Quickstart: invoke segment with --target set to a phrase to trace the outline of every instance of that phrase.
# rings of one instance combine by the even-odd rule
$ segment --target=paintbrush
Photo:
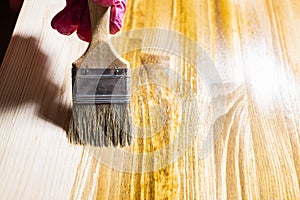
[[[92,36],[91,41],[85,53],[77,60],[73,63],[72,74],[72,81],[73,91],[72,95],[73,103],[73,116],[70,122],[69,135],[76,134],[79,138],[81,144],[87,144],[95,146],[121,146],[130,145],[131,141],[131,132],[130,97],[129,91],[130,81],[130,74],[129,63],[118,55],[109,40],[109,22],[110,8],[101,7],[93,2],[93,0],[88,0],[89,5],[91,22]]]

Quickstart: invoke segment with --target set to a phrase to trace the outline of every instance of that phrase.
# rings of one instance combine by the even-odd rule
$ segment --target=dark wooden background
[[[16,22],[19,12],[20,11],[15,11],[10,8],[8,0],[3,0],[5,1],[0,1],[0,30],[1,28],[0,35],[0,63],[2,63],[3,58],[5,54],[10,39]]]

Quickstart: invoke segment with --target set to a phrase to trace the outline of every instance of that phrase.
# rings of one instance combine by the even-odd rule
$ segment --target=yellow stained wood
[[[64,128],[68,121],[71,100],[70,69],[71,63],[83,53],[87,45],[77,39],[75,35],[69,37],[61,36],[50,28],[50,19],[64,6],[63,1],[39,1],[27,0],[24,4],[5,58],[0,69],[0,195],[4,199],[196,199],[300,199],[300,137],[300,66],[299,53],[300,48],[299,27],[300,2],[293,0],[281,1],[275,0],[253,1],[231,0],[218,1],[202,0],[164,0],[156,1],[128,0],[128,4],[123,31],[146,27],[162,27],[180,32],[198,42],[214,62],[224,82],[225,96],[216,97],[211,100],[226,100],[225,113],[216,120],[216,127],[223,116],[225,123],[213,151],[203,159],[199,158],[203,140],[200,133],[187,152],[174,163],[155,172],[139,174],[118,172],[104,165],[81,146],[69,143]],[[157,124],[152,120],[158,117],[151,107],[159,102],[161,106],[168,109],[167,115],[170,123],[161,130],[164,140],[158,137],[147,141],[137,141],[130,151],[152,151],[166,144],[175,136],[177,124],[181,121],[176,101],[165,87],[159,91],[155,85],[139,88],[133,97],[136,124],[143,126],[149,124],[154,128]],[[181,69],[179,74],[186,78],[198,94],[201,114],[209,112],[209,94],[204,91],[202,78],[194,77],[194,67],[177,58],[170,58],[176,60],[171,67]],[[131,66],[139,66],[141,59],[148,59],[144,52],[134,52],[123,56],[131,62]],[[134,76],[133,80],[151,79],[151,68],[147,76]],[[204,131],[208,123],[203,118],[200,124]]]

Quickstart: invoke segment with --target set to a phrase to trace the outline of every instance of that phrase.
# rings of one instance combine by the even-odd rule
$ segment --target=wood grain
[[[50,28],[50,19],[64,6],[63,1],[40,1],[28,0],[25,1],[0,70],[0,189],[1,199],[173,199],[300,199],[300,72],[299,63],[300,38],[298,36],[300,24],[300,3],[295,0],[288,0],[284,2],[277,0],[251,1],[231,0],[216,1],[202,0],[155,0],[149,1],[129,0],[125,18],[123,31],[146,27],[161,27],[177,31],[196,41],[212,59],[224,82],[225,95],[214,99],[226,101],[225,113],[221,116],[225,122],[213,151],[205,159],[200,159],[200,150],[203,144],[203,139],[199,134],[188,151],[175,162],[165,168],[149,173],[126,173],[114,170],[102,164],[81,146],[70,143],[64,129],[68,123],[71,99],[71,63],[83,53],[87,45],[77,39],[75,34],[69,37],[60,35]],[[135,103],[138,118],[142,124],[151,123],[156,116],[155,112],[150,113],[153,103],[172,97],[165,89],[160,92],[154,87],[140,89],[140,103]],[[172,100],[164,102],[171,109],[168,113],[169,125],[161,132],[167,140],[152,139],[148,141],[136,141],[131,151],[152,151],[164,145],[174,137],[178,115],[177,104]],[[205,93],[201,85],[203,80],[199,79],[199,84],[193,85],[193,67],[175,58],[176,64],[181,69],[180,73],[189,81],[200,97],[201,112],[208,112],[209,94]],[[144,52],[134,52],[123,56],[131,62],[131,66],[138,66]],[[208,121],[202,120],[201,127],[205,129]],[[135,76],[135,80],[151,78],[144,76],[139,77]]]

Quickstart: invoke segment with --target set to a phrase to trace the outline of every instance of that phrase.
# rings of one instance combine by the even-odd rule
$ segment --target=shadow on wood
[[[55,71],[49,66],[49,59],[45,53],[40,50],[36,39],[32,37],[24,37],[16,35],[11,38],[10,46],[15,46],[14,56],[9,54],[10,58],[14,57],[14,59],[9,59],[6,64],[4,59],[4,61],[0,71],[0,109],[4,112],[14,112],[25,104],[34,104],[34,111],[37,116],[66,130],[68,127],[71,110],[68,106],[63,104],[64,86],[61,88],[51,80],[55,75]]]

